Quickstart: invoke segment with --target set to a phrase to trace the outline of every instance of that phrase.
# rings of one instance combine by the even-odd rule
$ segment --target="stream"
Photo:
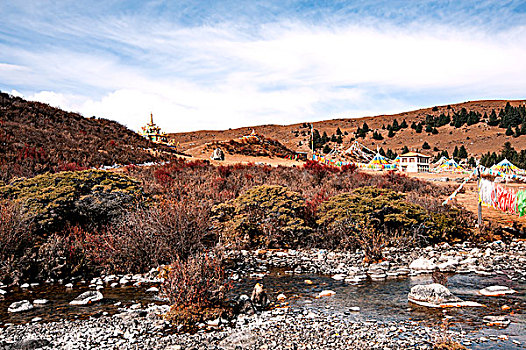
[[[471,349],[521,349],[526,347],[526,283],[513,281],[505,275],[482,276],[475,274],[455,274],[449,276],[448,287],[453,294],[464,300],[480,302],[486,307],[435,309],[427,308],[408,303],[407,295],[413,285],[431,283],[431,275],[420,275],[408,277],[387,279],[382,281],[365,281],[359,284],[351,284],[335,280],[328,276],[312,274],[288,274],[281,270],[274,270],[263,276],[245,275],[233,284],[232,295],[249,294],[255,283],[262,283],[271,300],[276,300],[278,293],[283,293],[287,298],[284,302],[297,311],[310,310],[323,314],[342,313],[355,320],[398,321],[420,321],[427,326],[444,327],[446,319],[449,329],[457,331],[464,331],[478,338],[483,337],[507,336],[509,340],[496,342],[489,340],[485,342],[472,344]],[[49,322],[64,319],[83,319],[104,314],[111,315],[120,312],[119,308],[139,303],[144,305],[153,303],[160,304],[165,303],[154,294],[145,291],[154,284],[144,284],[140,286],[120,286],[112,288],[107,284],[101,291],[105,298],[100,302],[85,306],[73,306],[68,303],[83,292],[91,289],[87,283],[77,282],[71,290],[60,284],[43,284],[25,289],[18,288],[10,290],[0,302],[0,329],[10,324],[30,323],[36,317],[41,318],[40,322]],[[7,308],[13,302],[25,299],[31,301],[38,299],[49,299],[48,304],[37,305],[31,310],[19,313],[8,313]],[[516,294],[499,297],[485,297],[479,294],[478,290],[491,285],[504,285],[516,290]],[[507,328],[501,328],[486,325],[482,318],[488,315],[504,315],[512,322]],[[336,292],[335,296],[316,298],[318,293],[323,290],[332,290]],[[360,312],[350,311],[351,307],[360,307]],[[511,309],[504,311],[500,308],[505,304]],[[313,284],[307,284],[305,280],[310,280]],[[511,341],[519,341],[520,346]]]

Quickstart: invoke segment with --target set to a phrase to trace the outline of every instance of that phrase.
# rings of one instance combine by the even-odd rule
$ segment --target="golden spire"
[[[150,116],[150,124],[153,125],[154,124],[153,121],[153,113],[151,113]]]

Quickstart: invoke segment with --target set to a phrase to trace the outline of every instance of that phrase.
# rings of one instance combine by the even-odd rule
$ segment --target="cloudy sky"
[[[283,124],[343,117],[347,118],[405,111],[416,108],[480,99],[521,99],[526,97],[526,0],[458,0],[454,1],[438,0],[303,1],[295,0],[261,1],[182,0],[164,1],[73,1],[0,1],[0,90],[90,116],[94,115],[116,120],[136,130],[146,121],[150,112],[165,130],[172,132],[206,129],[222,129],[269,123]]]

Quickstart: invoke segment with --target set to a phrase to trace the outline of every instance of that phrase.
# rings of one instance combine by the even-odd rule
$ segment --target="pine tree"
[[[394,119],[393,123],[392,124],[392,128],[394,131],[398,131],[400,128],[400,127],[398,123],[397,119]]]
[[[362,128],[365,133],[366,133],[370,130],[369,127],[366,122],[364,122]]]
[[[435,135],[439,133],[436,127],[435,126],[432,130],[432,134],[433,134]]]
[[[429,124],[427,126],[426,124],[426,129],[424,130],[428,133],[431,133],[433,131],[433,127]]]
[[[395,136],[395,132],[394,134],[393,129],[389,129],[388,135],[386,135],[390,138],[394,137]]]
[[[420,123],[418,123],[415,130],[416,133],[421,133],[422,131],[422,124]]]
[[[458,155],[459,151],[458,146],[455,146],[453,154],[453,158],[458,158]]]
[[[427,141],[422,145],[422,149],[426,149],[426,150],[431,148],[429,144],[428,145]]]
[[[467,150],[466,149],[464,145],[462,145],[458,151],[458,158],[463,159],[467,158],[468,156]]]
[[[338,127],[336,131],[337,136],[338,135],[342,135],[342,132],[340,128]]]
[[[521,130],[518,125],[517,125],[515,129],[515,132],[513,136],[516,137],[522,136],[521,135]]]
[[[405,119],[403,119],[402,123],[400,125],[400,129],[403,129],[408,127],[408,125]]]
[[[506,130],[505,135],[508,136],[509,136],[513,135],[513,129],[512,131],[511,125],[509,125]]]
[[[402,150],[402,154],[409,153],[409,148],[406,146],[404,146]]]
[[[385,158],[386,154],[383,148],[380,148],[379,151],[380,155],[384,156]]]
[[[495,112],[495,110],[491,110],[493,111],[491,112],[487,123],[489,126],[495,126],[499,125],[500,121],[499,121]]]
[[[325,144],[323,148],[323,153],[327,154],[331,152],[331,149],[328,144]]]

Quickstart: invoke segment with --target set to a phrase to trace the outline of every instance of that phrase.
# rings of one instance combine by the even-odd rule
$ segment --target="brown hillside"
[[[119,123],[105,119],[95,118],[85,118],[75,113],[69,113],[42,103],[26,101],[0,92],[0,181],[8,181],[14,177],[31,176],[49,171],[70,170],[119,164],[137,164],[159,160],[168,159],[172,149],[152,143]]]
[[[343,133],[343,148],[347,148],[354,137],[355,130],[366,122],[371,129],[375,129],[381,133],[384,139],[380,141],[372,139],[372,132],[368,133],[365,139],[358,140],[370,148],[383,147],[385,151],[389,148],[399,153],[404,146],[414,149],[421,149],[425,141],[431,146],[431,150],[423,151],[432,154],[437,154],[432,151],[435,146],[440,150],[446,150],[451,154],[456,146],[464,145],[470,156],[479,156],[489,151],[498,151],[506,141],[510,141],[516,149],[526,149],[526,136],[514,137],[505,135],[505,130],[496,126],[488,126],[484,121],[469,127],[465,125],[458,129],[448,125],[439,128],[439,133],[435,135],[426,132],[416,133],[413,129],[409,128],[398,131],[392,139],[387,137],[388,131],[381,129],[383,125],[391,124],[395,118],[400,124],[404,118],[408,124],[425,120],[427,115],[438,116],[442,113],[447,114],[464,108],[468,111],[490,114],[492,110],[499,111],[508,102],[515,107],[526,103],[525,100],[485,100],[481,101],[472,101],[456,104],[426,108],[393,115],[384,115],[352,119],[337,119],[314,122],[314,127],[321,133],[326,132],[330,138],[339,127]],[[207,130],[192,132],[170,134],[170,137],[179,142],[181,150],[198,157],[209,156],[208,151],[204,149],[204,144],[216,141],[225,141],[249,134],[252,129],[261,135],[278,140],[287,147],[295,151],[308,151],[309,135],[309,129],[300,124],[290,125],[265,125],[218,131]]]

